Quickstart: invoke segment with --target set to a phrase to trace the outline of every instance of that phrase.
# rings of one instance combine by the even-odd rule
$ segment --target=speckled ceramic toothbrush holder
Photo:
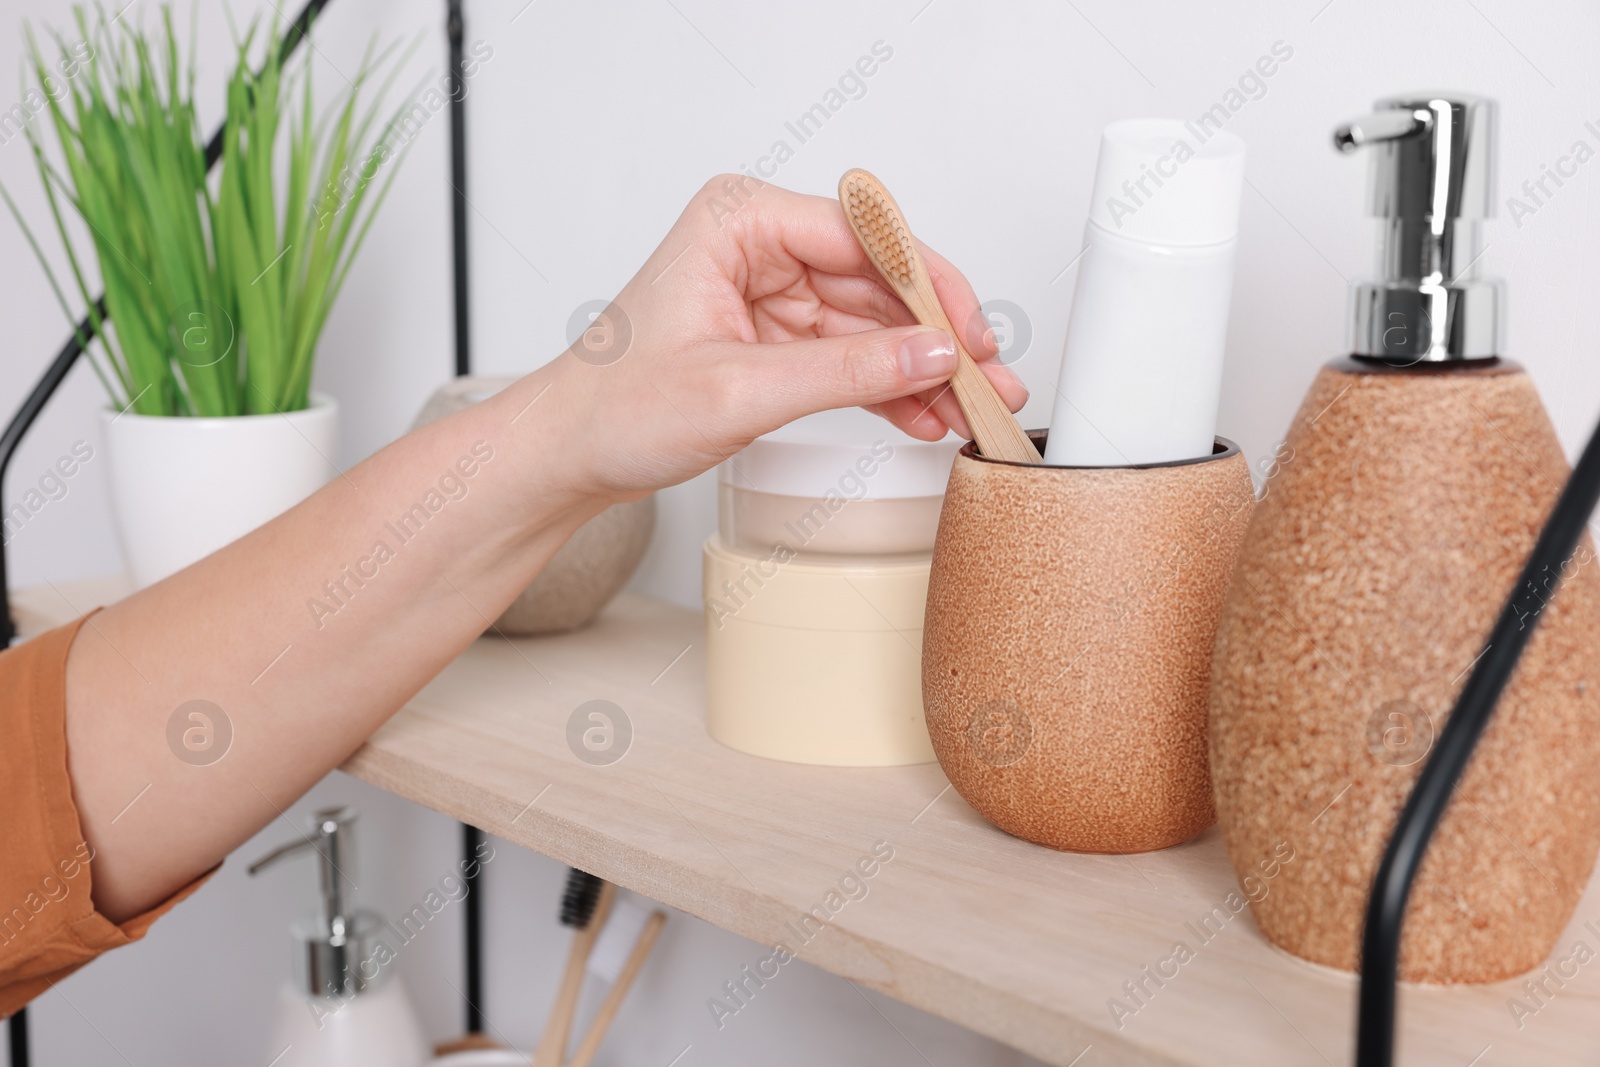
[[[1156,465],[1088,468],[1016,464],[982,458],[970,444],[955,459],[941,513],[927,601],[922,666],[925,716],[935,754],[956,790],[983,816],[1010,834],[1058,849],[1102,853],[1141,853],[1186,841],[1216,821],[1207,756],[1207,705],[1212,652],[1222,603],[1255,501],[1246,460],[1236,445],[1219,437],[1210,457]],[[1044,432],[1029,434],[1044,450]]]

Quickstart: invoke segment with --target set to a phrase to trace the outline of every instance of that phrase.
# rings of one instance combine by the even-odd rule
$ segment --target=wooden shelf
[[[1180,848],[1134,857],[1061,854],[1026,843],[990,827],[952,791],[936,765],[888,769],[833,769],[788,765],[739,754],[712,741],[703,730],[703,635],[701,615],[643,597],[623,596],[584,632],[548,638],[478,641],[354,755],[344,770],[371,783],[765,944],[785,943],[804,960],[1058,1064],[1240,1066],[1352,1062],[1355,979],[1296,960],[1266,944],[1246,909],[1202,939],[1197,927],[1238,888],[1214,829]],[[1485,987],[1405,988],[1401,1000],[1401,1064],[1451,1067],[1583,1063],[1600,1061],[1600,963],[1588,963],[1519,1027],[1507,1000],[1525,995],[1517,981]],[[567,746],[567,722],[580,703],[610,700],[628,715],[634,735],[626,755],[609,766],[586,765]],[[121,594],[119,582],[28,589],[14,596],[15,611],[29,633],[68,620],[73,604],[103,603]],[[895,851],[870,880],[866,897],[843,904],[826,928],[803,943],[795,927],[879,841]],[[1123,989],[1172,953],[1179,941],[1194,955],[1138,1005]],[[1579,940],[1600,951],[1584,921],[1600,921],[1600,894],[1592,884],[1554,958],[1568,957]],[[1111,998],[1138,1010],[1114,1023]]]

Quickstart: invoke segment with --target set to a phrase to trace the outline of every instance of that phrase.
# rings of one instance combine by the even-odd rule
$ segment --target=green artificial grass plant
[[[370,140],[378,105],[357,106],[364,87],[389,56],[369,48],[350,85],[321,117],[313,115],[310,62],[303,53],[294,70],[285,70],[281,34],[258,34],[256,24],[236,43],[218,173],[209,177],[194,102],[194,27],[188,57],[181,62],[170,8],[163,8],[160,31],[152,35],[77,8],[79,42],[52,35],[64,58],[78,57],[73,78],[55,77],[29,28],[29,54],[60,149],[54,161],[31,124],[25,128],[79,300],[85,305],[101,351],[88,353],[117,408],[157,416],[225,416],[295,411],[307,407],[316,341],[402,155],[385,144],[389,124]],[[110,322],[101,317],[67,223],[74,212],[93,247]],[[0,186],[71,321],[78,318],[10,195]],[[393,71],[376,96],[386,95]]]

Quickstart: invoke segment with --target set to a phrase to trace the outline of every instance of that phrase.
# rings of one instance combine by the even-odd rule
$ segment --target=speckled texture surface
[[[621,590],[642,560],[654,532],[656,507],[653,495],[610,507],[580,527],[554,555],[539,575],[493,624],[498,631],[509,636],[527,636],[571,630],[587,625]],[[432,395],[412,425],[414,429],[462,409],[511,384],[516,376],[470,375],[450,380]]]
[[[1201,462],[1152,468],[1083,469],[1006,464],[975,458],[969,445],[954,463],[939,525],[924,630],[923,696],[930,737],[943,769],[960,794],[985,817],[1012,834],[1059,849],[1122,853],[1156,850],[1186,840],[1214,823],[1214,811],[1206,758],[1206,701],[1217,616],[1254,501],[1246,460],[1236,449]]]
[[[1225,608],[1214,665],[1211,741],[1219,817],[1233,865],[1241,874],[1285,841],[1297,854],[1253,910],[1266,937],[1294,954],[1338,968],[1355,969],[1370,882],[1393,823],[1567,474],[1568,466],[1531,381],[1512,364],[1483,370],[1365,372],[1347,360],[1323,369],[1299,411],[1250,530]],[[1411,896],[1402,949],[1402,978],[1430,982],[1486,982],[1525,972],[1545,958],[1572,913],[1595,861],[1600,810],[1600,575],[1586,537],[1524,657],[1440,827]]]

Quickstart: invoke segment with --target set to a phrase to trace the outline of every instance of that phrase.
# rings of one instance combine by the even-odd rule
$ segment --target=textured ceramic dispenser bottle
[[[1317,963],[1356,970],[1368,888],[1398,813],[1569,471],[1563,452],[1529,377],[1501,356],[1504,286],[1478,273],[1481,222],[1494,214],[1496,105],[1464,94],[1420,94],[1379,100],[1375,113],[1336,132],[1337,147],[1374,154],[1369,211],[1381,221],[1379,275],[1352,286],[1350,357],[1323,367],[1293,422],[1246,539],[1221,620],[1213,669],[1210,735],[1218,814],[1231,860],[1241,878],[1287,853],[1269,893],[1252,903],[1259,926],[1272,943]],[[1488,982],[1525,972],[1545,958],[1577,905],[1600,843],[1600,580],[1587,536],[1549,607],[1444,817],[1411,895],[1401,953],[1401,978],[1429,982]]]
[[[1014,835],[1058,849],[1108,853],[1144,852],[1183,842],[1215,822],[1206,751],[1207,694],[1217,617],[1254,500],[1247,462],[1237,446],[1213,436],[1243,167],[1243,144],[1230,135],[1200,152],[1176,150],[1186,135],[1182,122],[1140,120],[1109,127],[1102,142],[1085,264],[1096,268],[1075,293],[1057,412],[1049,435],[1034,433],[1047,465],[1008,464],[963,448],[950,471],[929,579],[922,663],[922,694],[929,735],[944,771],[960,794],[987,819]],[[1122,185],[1177,157],[1183,159],[1119,236],[1094,221]],[[1171,388],[1175,377],[1186,396],[1153,422],[1144,409]],[[1104,440],[1091,425],[1114,427],[1115,447],[1094,459]],[[1057,432],[1072,439],[1056,449]]]

